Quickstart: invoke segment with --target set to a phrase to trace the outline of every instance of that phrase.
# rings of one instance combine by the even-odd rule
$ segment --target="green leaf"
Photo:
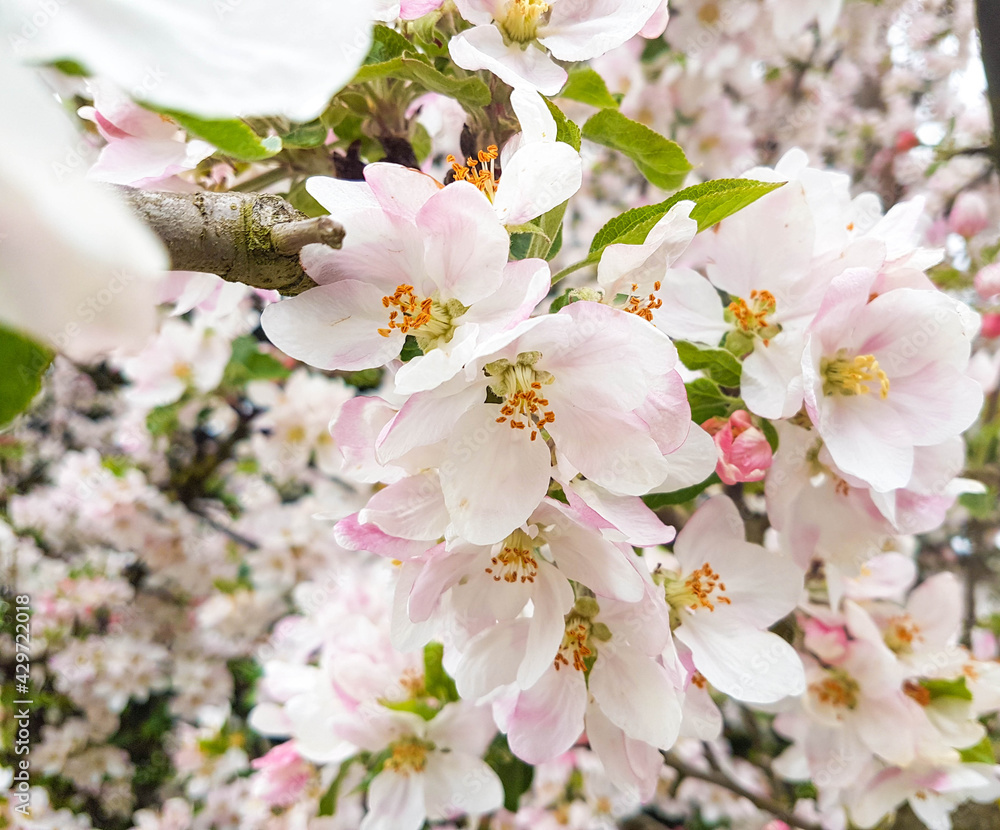
[[[459,701],[459,697],[454,681],[443,668],[443,644],[436,642],[429,642],[424,649],[425,683],[425,689],[428,695],[444,703]]]
[[[688,369],[705,371],[708,376],[723,386],[730,387],[738,387],[740,382],[742,367],[741,363],[729,352],[722,349],[703,347],[687,341],[674,341],[680,360]]]
[[[384,25],[376,25],[373,30],[373,39],[372,46],[365,60],[363,65],[371,65],[385,62],[401,56],[407,53],[416,53],[416,48],[405,37]]]
[[[403,362],[407,362],[415,357],[422,355],[422,351],[413,335],[406,335],[399,359]]]
[[[351,766],[355,763],[361,760],[359,755],[355,755],[342,762],[337,774],[324,794],[319,801],[318,812],[318,816],[331,816],[335,815],[340,790]]]
[[[55,354],[45,346],[18,332],[0,325],[0,379],[0,428],[26,409],[40,390],[42,378]]]
[[[959,495],[958,501],[970,514],[974,518],[981,520],[987,520],[997,511],[998,497],[996,489],[992,486],[984,493],[963,493]]]
[[[962,762],[967,763],[983,763],[992,765],[996,763],[995,755],[991,741],[987,734],[978,744],[958,751]]]
[[[238,161],[258,161],[274,157],[282,148],[282,141],[278,136],[261,138],[244,122],[236,119],[222,120],[206,120],[179,111],[159,109],[159,111],[169,116],[190,134],[206,141],[217,147],[221,154]]]
[[[597,113],[584,124],[583,137],[602,145],[621,152],[630,158],[645,178],[653,184],[666,190],[673,190],[681,185],[692,166],[679,145],[640,123],[627,118],[615,109],[607,108]]]
[[[530,788],[533,777],[534,768],[515,756],[510,749],[505,735],[498,734],[487,751],[484,760],[497,774],[501,781],[504,789],[504,808],[511,812],[517,812],[521,796]]]
[[[699,232],[704,230],[752,203],[764,195],[782,186],[784,182],[768,183],[745,179],[721,179],[702,183],[680,191],[661,203],[632,209],[612,219],[601,228],[595,236],[590,247],[591,254],[599,256],[607,245],[616,243],[641,244],[652,227],[678,202],[688,200],[696,202],[690,216],[697,221]]]
[[[617,110],[619,103],[610,93],[604,80],[599,73],[589,66],[581,65],[569,71],[568,82],[557,97],[565,98],[603,109],[608,108]]]
[[[521,260],[527,257],[529,248],[532,240],[532,234],[528,233],[513,233],[510,238],[510,251],[509,255],[512,260]]]
[[[557,131],[556,139],[572,146],[575,150],[579,152],[582,142],[581,133],[580,129],[573,121],[569,120],[561,110],[553,103],[549,100],[545,99],[548,108],[556,123]]]
[[[951,697],[969,701],[973,699],[972,693],[968,688],[964,675],[952,680],[942,679],[920,679],[920,684],[930,693],[931,701],[944,697]]]
[[[253,380],[280,380],[288,377],[292,372],[272,355],[259,351],[258,342],[253,336],[245,335],[233,341],[231,358],[224,371],[222,385],[240,387]]]
[[[655,510],[665,506],[683,504],[693,499],[710,486],[720,482],[718,475],[714,472],[701,483],[669,493],[659,493],[649,494],[642,497],[643,502],[651,509]]]
[[[574,301],[572,294],[575,290],[574,288],[567,288],[564,293],[551,302],[549,310],[550,313],[556,313],[564,307]]]
[[[700,424],[713,417],[725,417],[729,415],[737,401],[723,394],[716,383],[707,378],[700,378],[685,384],[691,411],[691,418],[695,423]]]
[[[328,210],[312,197],[306,189],[305,179],[294,184],[287,195],[287,201],[294,207],[310,217],[316,217],[330,214]]]
[[[409,80],[429,91],[440,93],[456,100],[467,109],[484,107],[491,102],[492,96],[488,86],[479,78],[473,76],[458,78],[439,71],[422,54],[403,57],[397,57],[384,62],[361,67],[354,79],[353,83],[361,83],[384,78],[393,78]]]
[[[761,430],[768,442],[771,449],[772,453],[777,452],[779,447],[779,436],[772,422],[764,418],[760,418],[759,421]]]
[[[308,124],[298,125],[282,137],[282,146],[297,148],[314,148],[322,145],[326,139],[328,132],[327,127],[318,120]]]

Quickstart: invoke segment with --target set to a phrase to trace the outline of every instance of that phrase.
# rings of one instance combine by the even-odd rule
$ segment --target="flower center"
[[[497,21],[504,34],[511,40],[518,43],[527,43],[536,37],[540,19],[550,11],[550,4],[540,0],[508,0],[502,15]]]
[[[539,539],[533,539],[519,527],[509,535],[503,543],[503,547],[491,560],[491,566],[486,568],[486,573],[491,574],[494,581],[504,581],[510,584],[529,582],[533,583],[538,571],[538,563],[534,556],[534,552],[539,543]]]
[[[660,290],[661,286],[661,282],[657,280],[654,284],[653,291],[644,300],[636,295],[638,288],[638,284],[634,282],[631,286],[632,294],[628,299],[623,309],[626,312],[635,314],[650,322],[653,322],[653,312],[662,306],[662,300],[656,296],[656,292]]]
[[[497,145],[490,145],[486,151],[480,151],[477,159],[470,157],[466,159],[466,165],[459,164],[454,155],[448,155],[446,160],[451,165],[454,176],[454,181],[468,181],[477,187],[492,203],[498,184],[500,174],[496,171],[495,162],[499,155]]]
[[[722,593],[726,590],[725,583],[721,581],[720,574],[714,571],[707,561],[683,580],[678,577],[667,577],[664,583],[665,598],[669,605],[676,610],[686,608],[693,611],[699,608],[705,608],[714,612],[716,604],[731,605],[731,600]]]
[[[835,670],[829,672],[825,678],[810,684],[809,690],[819,703],[837,708],[855,709],[856,705],[859,687],[855,680],[842,671]]]
[[[443,303],[431,297],[421,298],[414,292],[414,286],[406,284],[399,284],[393,295],[382,296],[382,304],[385,308],[390,309],[387,327],[377,329],[380,335],[388,337],[393,330],[414,335],[421,350],[425,352],[450,340],[455,328],[454,320],[464,314],[468,309],[455,300],[449,300]]]
[[[884,640],[887,646],[896,654],[912,652],[914,642],[923,641],[920,632],[920,628],[906,613],[890,619],[884,635]]]
[[[407,737],[390,744],[391,755],[385,762],[384,768],[388,769],[403,775],[408,775],[412,772],[423,772],[426,766],[427,758],[427,753],[435,748],[434,744],[415,737]]]
[[[872,391],[873,385],[877,385],[881,400],[888,397],[890,382],[885,372],[881,369],[877,360],[872,354],[858,355],[850,359],[846,355],[846,350],[841,349],[834,358],[823,358],[820,367],[820,373],[824,377],[823,392],[826,396],[836,395],[851,396],[867,394]]]
[[[542,385],[552,383],[554,378],[550,373],[535,369],[534,365],[541,357],[541,353],[535,351],[518,354],[514,363],[502,358],[487,364],[485,368],[487,375],[496,379],[489,384],[490,391],[503,400],[500,417],[496,418],[496,423],[508,423],[512,429],[531,429],[530,441],[536,440],[538,432],[546,424],[555,422],[555,414],[545,408],[549,406],[549,401],[541,395]]]
[[[768,317],[774,314],[776,309],[776,299],[770,292],[753,290],[750,294],[749,305],[743,298],[737,298],[728,305],[724,318],[734,325],[737,332],[745,338],[751,340],[756,337],[760,338],[765,346],[781,331],[781,326],[768,321]]]
[[[700,22],[707,26],[710,26],[718,22],[721,17],[721,13],[718,6],[713,2],[707,2],[699,10],[696,15]]]
[[[925,707],[931,703],[931,694],[929,690],[918,682],[911,680],[907,680],[903,685],[902,690],[905,695],[917,702],[920,706]]]
[[[572,666],[574,670],[583,672],[587,670],[586,659],[594,655],[594,651],[589,647],[589,637],[591,629],[591,623],[586,619],[572,614],[568,617],[563,639],[554,661],[554,666],[557,671],[564,666],[568,667]]]

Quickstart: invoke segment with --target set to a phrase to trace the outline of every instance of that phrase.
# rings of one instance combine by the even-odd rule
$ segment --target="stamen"
[[[511,429],[523,430],[530,429],[530,441],[536,440],[539,430],[556,420],[554,413],[547,409],[549,402],[541,393],[542,386],[555,380],[550,373],[534,369],[534,364],[541,356],[537,351],[518,354],[515,364],[505,359],[496,360],[485,367],[486,374],[497,379],[489,387],[498,397],[505,398],[495,423],[508,423]]]
[[[523,583],[533,583],[538,571],[538,563],[534,556],[534,552],[540,543],[538,539],[532,539],[522,529],[517,529],[504,540],[503,547],[491,560],[491,566],[485,569],[486,573],[491,574],[494,581],[498,582],[502,580],[510,584]]]
[[[852,709],[856,708],[859,689],[857,682],[843,671],[834,670],[827,673],[825,678],[810,684],[809,690],[821,704],[841,708]]]
[[[908,614],[902,614],[891,618],[888,622],[884,637],[885,644],[896,654],[912,652],[914,643],[923,641],[919,627]]]
[[[448,342],[455,329],[454,321],[468,310],[455,300],[449,300],[444,304],[430,297],[420,298],[414,291],[414,286],[407,284],[399,284],[393,295],[382,296],[382,306],[390,310],[387,327],[378,329],[378,333],[384,337],[388,337],[394,329],[404,334],[414,334],[421,349],[425,352],[437,345],[439,341]]]
[[[656,281],[652,292],[644,300],[636,295],[638,288],[638,284],[634,282],[631,286],[632,296],[629,297],[623,309],[626,312],[635,314],[650,322],[653,322],[653,312],[662,306],[662,300],[655,295],[661,289],[661,281]]]
[[[664,582],[665,599],[674,609],[687,608],[692,611],[702,608],[706,608],[713,613],[717,604],[731,605],[731,600],[723,593],[726,589],[725,583],[721,581],[721,576],[706,562],[688,576],[686,580],[666,578]]]
[[[477,187],[492,203],[499,181],[499,176],[495,168],[495,162],[499,155],[498,146],[490,145],[487,150],[478,152],[478,160],[470,157],[466,159],[466,165],[459,164],[454,155],[447,155],[446,160],[451,165],[455,181],[468,181]]]
[[[925,707],[929,705],[931,701],[931,694],[929,690],[918,682],[912,680],[908,680],[904,682],[902,689],[905,695],[917,702],[920,706]]]
[[[594,655],[593,651],[588,645],[590,630],[591,626],[590,622],[571,614],[565,630],[562,643],[554,661],[554,667],[558,672],[563,666],[567,667],[571,666],[574,670],[582,672],[586,671],[586,659]]]
[[[768,317],[774,314],[776,309],[776,298],[767,290],[760,291],[754,290],[750,293],[750,304],[741,298],[732,301],[727,308],[727,319],[735,325],[738,331],[751,338],[759,336],[765,346],[769,345],[769,340],[781,331],[781,326],[769,322]]]
[[[872,386],[877,384],[880,398],[884,400],[888,397],[890,386],[889,378],[879,365],[873,354],[859,355],[852,358],[847,358],[845,349],[841,349],[834,358],[822,358],[819,372],[824,376],[823,393],[827,396],[836,395],[851,396],[867,394],[872,391]]]
[[[395,742],[389,746],[393,753],[385,762],[384,768],[405,776],[413,772],[423,772],[426,766],[428,751],[435,748],[434,744],[414,737],[407,737]]]
[[[497,21],[504,34],[511,40],[517,43],[524,44],[532,40],[536,37],[541,17],[549,12],[551,6],[543,0],[508,0],[506,7]]]

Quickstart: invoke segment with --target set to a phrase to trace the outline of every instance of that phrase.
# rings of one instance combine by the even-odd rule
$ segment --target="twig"
[[[703,771],[686,763],[669,752],[663,752],[663,756],[666,764],[679,772],[682,776],[702,780],[724,788],[754,804],[757,808],[771,814],[791,827],[795,827],[801,830],[822,830],[821,826],[797,816],[776,801],[757,795],[720,772],[712,771]]]
[[[1000,5],[994,0],[977,0],[977,20],[982,58],[987,84],[987,96],[992,113],[993,125],[992,159],[996,168],[1000,172]]]
[[[117,185],[116,190],[164,243],[169,253],[173,269],[216,274],[227,281],[242,283],[256,288],[276,290],[285,295],[296,295],[317,285],[302,269],[298,253],[305,244],[317,241],[338,248],[343,238],[343,229],[329,217],[310,219],[279,196],[271,194],[226,192],[177,193],[148,191]]]

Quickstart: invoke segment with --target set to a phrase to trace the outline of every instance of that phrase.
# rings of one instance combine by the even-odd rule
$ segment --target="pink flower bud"
[[[986,338],[991,339],[1000,337],[1000,313],[987,313],[982,315],[981,331],[982,336]]]
[[[950,230],[966,238],[971,238],[989,226],[989,208],[984,198],[979,193],[966,191],[959,194],[954,203],[948,218]]]
[[[297,800],[312,778],[313,767],[297,753],[294,741],[288,741],[274,747],[263,756],[251,761],[251,767],[259,772],[254,776],[252,787],[254,794],[272,806],[289,806]]]
[[[718,418],[711,418],[703,424],[703,428],[713,436],[718,454],[716,472],[723,482],[730,485],[740,482],[758,481],[763,479],[772,462],[772,451],[764,434],[752,424],[751,417],[745,410],[738,410],[731,415],[728,421]]]
[[[994,263],[985,266],[978,271],[974,279],[974,286],[980,297],[985,300],[989,300],[1000,294],[1000,263]]]
[[[829,625],[814,617],[810,617],[799,621],[802,623],[805,635],[805,646],[818,657],[827,663],[836,664],[843,660],[847,652],[848,637],[845,629],[841,626]]]
[[[895,149],[897,153],[903,153],[918,146],[920,142],[915,133],[911,131],[906,130],[898,133],[896,137]]]

